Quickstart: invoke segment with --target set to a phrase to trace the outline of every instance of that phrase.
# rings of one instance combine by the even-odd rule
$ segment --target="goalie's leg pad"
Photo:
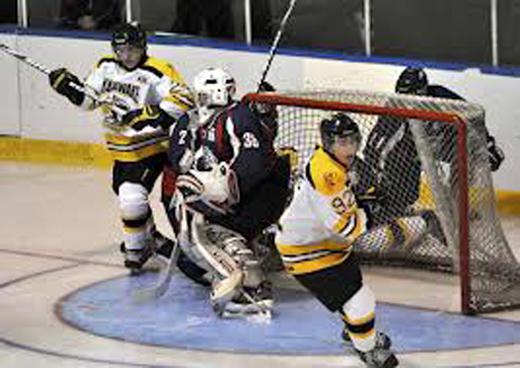
[[[210,286],[211,282],[207,276],[208,271],[199,266],[195,263],[182,251],[181,251],[177,260],[176,264],[179,270],[186,276],[195,282],[201,285],[206,286]]]
[[[244,287],[243,291],[224,306],[224,311],[231,316],[236,315],[248,315],[268,312],[272,309],[273,305],[272,284],[267,281],[261,282],[261,284],[254,288],[248,287]],[[246,297],[246,292],[249,297],[253,299],[253,301]]]
[[[193,238],[199,253],[204,256],[205,260],[216,272],[219,276],[220,281],[215,282],[213,286],[212,301],[216,310],[223,310],[230,301],[239,298],[241,294],[247,293],[248,303],[256,305],[256,309],[264,309],[272,307],[272,297],[264,298],[266,306],[260,306],[255,297],[260,292],[260,287],[266,279],[252,250],[248,248],[245,238],[236,232],[215,224],[209,224],[199,221],[194,221],[194,227]]]
[[[194,219],[191,224],[191,232],[194,250],[193,254],[200,255],[199,266],[202,260],[209,266],[209,270],[213,270],[217,275],[213,283],[213,289],[211,295],[211,301],[215,309],[221,309],[223,305],[233,298],[241,289],[244,275],[239,263],[230,255],[224,251],[223,240],[227,239],[221,232],[215,233],[213,226],[206,223],[201,216],[195,215]]]
[[[228,276],[220,280],[215,281],[213,285],[210,297],[211,302],[214,307],[220,309],[224,305],[235,297],[241,288],[244,276],[243,272],[238,269],[236,269]]]

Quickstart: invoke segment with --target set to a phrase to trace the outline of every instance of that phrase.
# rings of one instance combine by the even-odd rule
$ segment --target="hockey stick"
[[[137,303],[142,303],[157,299],[165,294],[170,284],[173,275],[173,271],[180,253],[179,241],[175,241],[170,258],[168,264],[166,268],[160,275],[159,279],[155,285],[149,288],[139,289],[135,292],[132,296],[133,301]]]
[[[275,55],[278,48],[278,45],[280,41],[287,22],[295,6],[297,0],[290,0],[290,3],[280,23],[279,27],[272,44],[269,52],[269,56],[265,67],[262,73],[257,89],[257,93],[261,92],[260,91],[260,87],[265,80],[269,71]]]
[[[137,290],[132,296],[133,301],[136,303],[142,303],[157,299],[164,295],[170,284],[173,275],[173,271],[181,250],[179,243],[184,240],[187,235],[188,230],[186,209],[183,203],[184,201],[179,192],[176,194],[179,195],[181,199],[181,227],[170,256],[168,264],[166,268],[159,277],[159,279],[155,285],[151,287]]]
[[[35,61],[20,52],[15,50],[7,45],[0,43],[0,50],[42,73],[48,76],[51,72],[50,69]],[[71,83],[70,86],[76,90],[83,93],[90,98],[95,101],[96,104],[103,105],[107,105],[115,113],[122,116],[127,112],[123,109],[117,106],[113,105],[111,101],[101,99],[96,92],[92,90],[87,87],[82,86],[75,83]]]
[[[49,75],[51,71],[49,69],[42,65],[34,61],[25,55],[17,51],[2,43],[0,43],[0,50],[14,57],[44,74]]]

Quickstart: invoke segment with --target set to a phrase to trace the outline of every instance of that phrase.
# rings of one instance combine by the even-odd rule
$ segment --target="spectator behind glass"
[[[15,0],[1,0],[0,3],[0,23],[7,23],[16,24],[17,22],[17,1]]]
[[[62,0],[61,4],[59,26],[64,28],[88,30],[105,29],[110,29],[121,22],[121,6],[119,0]]]
[[[172,27],[172,32],[179,33],[202,36],[219,38],[234,39],[234,24],[232,14],[232,9],[231,0],[177,0],[176,15],[176,19]]]

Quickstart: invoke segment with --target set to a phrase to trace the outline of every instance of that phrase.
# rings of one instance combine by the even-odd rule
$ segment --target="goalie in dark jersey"
[[[189,246],[181,242],[181,248],[188,260],[178,266],[185,271],[189,263],[194,263],[197,267],[190,267],[192,272],[201,270],[212,287],[211,301],[218,314],[254,313],[270,311],[273,302],[270,286],[251,247],[251,242],[266,228],[277,221],[285,206],[289,190],[290,163],[287,157],[279,157],[274,150],[273,142],[276,131],[276,120],[262,119],[261,112],[255,110],[250,104],[233,101],[236,85],[234,79],[221,69],[210,68],[202,71],[195,77],[193,86],[197,108],[180,118],[171,135],[169,157],[173,172],[176,177],[175,186],[188,210],[186,227],[190,237]]]

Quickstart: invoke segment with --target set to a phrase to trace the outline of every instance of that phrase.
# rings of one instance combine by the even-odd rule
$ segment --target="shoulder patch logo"
[[[337,185],[338,180],[338,176],[336,172],[331,171],[323,173],[323,176],[325,183],[329,188],[332,188]]]

